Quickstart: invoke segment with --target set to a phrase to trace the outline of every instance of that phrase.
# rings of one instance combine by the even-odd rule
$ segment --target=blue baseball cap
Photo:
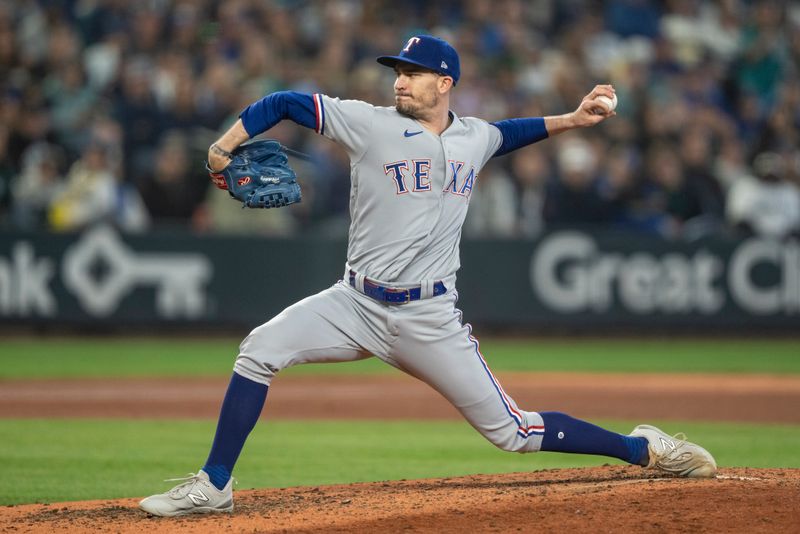
[[[442,39],[428,35],[419,35],[410,38],[398,56],[381,56],[376,59],[380,64],[394,68],[398,62],[402,62],[420,66],[443,75],[452,77],[455,86],[460,76],[460,64],[457,52],[451,45]]]

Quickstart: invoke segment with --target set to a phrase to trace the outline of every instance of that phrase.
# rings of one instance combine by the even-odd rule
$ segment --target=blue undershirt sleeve
[[[493,157],[501,156],[519,148],[526,146],[547,138],[548,134],[543,117],[535,117],[533,118],[522,118],[508,119],[491,123],[500,130],[503,140],[498,150],[494,153]]]
[[[318,116],[315,105],[314,96],[293,91],[280,91],[268,95],[245,108],[239,116],[243,123],[245,129],[251,138],[271,128],[283,119],[288,119],[302,126],[309,128],[316,129]]]

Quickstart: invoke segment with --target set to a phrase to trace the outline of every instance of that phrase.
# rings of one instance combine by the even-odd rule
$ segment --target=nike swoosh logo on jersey
[[[422,131],[410,132],[406,129],[404,132],[404,136],[407,137],[411,137],[422,133]]]

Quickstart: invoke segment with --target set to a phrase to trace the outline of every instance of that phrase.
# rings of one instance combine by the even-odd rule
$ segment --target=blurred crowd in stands
[[[0,0],[0,226],[17,230],[74,231],[98,221],[109,221],[127,231],[169,228],[282,236],[305,232],[344,236],[348,227],[349,166],[345,153],[330,141],[290,122],[282,123],[265,134],[312,156],[311,162],[293,161],[304,191],[303,203],[282,210],[246,210],[209,183],[203,164],[208,145],[236,119],[243,107],[273,91],[288,89],[392,105],[394,73],[376,64],[375,56],[397,52],[414,33],[433,33],[452,42],[461,55],[462,77],[452,96],[456,114],[497,120],[509,117],[553,115],[572,111],[596,83],[613,83],[619,98],[618,115],[595,128],[572,132],[492,160],[479,176],[464,234],[475,237],[536,237],[544,228],[587,225],[634,230],[668,238],[695,239],[707,236],[800,236],[800,4],[786,1],[594,0],[304,0]]]

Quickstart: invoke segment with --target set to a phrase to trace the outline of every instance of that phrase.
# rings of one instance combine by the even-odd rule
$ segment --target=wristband
[[[233,159],[233,154],[225,150],[220,147],[215,143],[211,145],[210,149],[217,154],[225,157],[229,159]]]

